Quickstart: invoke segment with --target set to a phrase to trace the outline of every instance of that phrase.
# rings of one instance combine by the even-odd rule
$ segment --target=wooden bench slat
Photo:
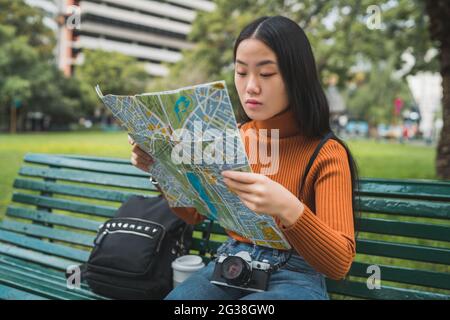
[[[90,199],[94,199],[118,202],[123,202],[136,195],[148,197],[157,196],[161,193],[155,191],[143,192],[129,192],[113,190],[108,190],[91,187],[71,185],[61,184],[63,183],[46,182],[19,178],[14,181],[13,187],[17,189],[21,189],[37,191],[56,194],[80,197]]]
[[[53,276],[49,274],[48,269],[44,272],[42,272],[36,269],[36,265],[32,268],[28,267],[24,267],[20,264],[14,263],[0,259],[0,266],[7,268],[13,272],[19,273],[23,275],[28,275],[34,279],[53,284],[62,288],[66,290],[66,277],[61,271],[58,276]],[[73,292],[78,295],[92,298],[104,300],[106,298],[92,292],[87,284],[81,282],[80,288],[73,289],[69,289],[69,292]]]
[[[437,263],[446,265],[450,264],[450,249],[413,245],[400,243],[395,243],[383,241],[378,241],[363,239],[359,239],[357,242],[357,252],[360,254],[365,254],[397,258],[418,261]],[[203,249],[205,245],[205,240],[194,238],[192,244],[192,250],[199,250]],[[223,243],[211,240],[209,242],[209,248],[215,251]]]
[[[89,247],[93,247],[93,241],[95,237],[85,234],[78,233],[66,230],[46,227],[34,224],[17,222],[15,221],[6,220],[0,223],[0,228],[12,231],[15,231],[24,234],[61,241],[69,243],[81,245]]]
[[[376,241],[363,239],[359,239],[357,242],[357,252],[360,254],[365,254],[403,259],[435,263],[450,265],[450,250],[442,248],[438,248],[405,244],[397,243],[393,243],[382,241]],[[205,240],[194,238],[192,242],[192,250],[200,250],[204,248],[205,244]],[[210,249],[216,251],[217,249],[222,243],[216,241],[210,240],[208,245]]]
[[[32,270],[34,272],[46,275],[49,277],[56,278],[58,279],[64,276],[64,272],[53,268],[49,268],[37,263],[9,255],[4,255],[0,254],[0,263],[5,265],[9,265],[14,266],[20,269]]]
[[[42,266],[29,261],[27,261],[9,256],[0,255],[0,264],[6,265],[14,268],[35,274],[41,277],[51,278],[57,281],[61,281],[66,279],[64,272],[52,269],[46,268]],[[96,296],[102,298],[102,297],[95,294],[96,293],[91,292],[89,286],[85,283],[81,282],[81,288],[85,290],[90,291],[91,295]]]
[[[84,213],[89,214],[96,216],[109,218],[114,216],[118,208],[108,206],[96,205],[92,204],[88,204],[77,201],[36,195],[29,194],[25,194],[14,192],[12,199],[14,202],[32,205],[53,209],[57,209],[64,210],[72,212]]]
[[[71,227],[78,229],[90,231],[97,232],[101,222],[88,219],[64,215],[62,214],[56,214],[44,211],[18,207],[9,206],[7,209],[6,215],[10,217],[14,217],[18,218],[29,219],[33,221],[45,223],[62,226]]]
[[[211,230],[211,234],[222,235],[227,235],[224,228],[218,224],[216,223],[214,223]],[[197,231],[206,232],[209,225],[209,220],[206,220],[194,226],[194,230]]]
[[[44,266],[50,267],[61,270],[65,272],[68,266],[73,265],[77,265],[78,263],[74,261],[69,260],[44,254],[30,250],[21,248],[11,245],[3,243],[0,243],[0,254],[6,255],[37,263]]]
[[[54,179],[84,183],[117,187],[122,187],[141,190],[152,191],[157,190],[151,182],[146,178],[123,176],[111,174],[88,172],[79,170],[67,169],[59,169],[40,167],[30,167],[24,166],[19,170],[19,174],[23,176],[39,177],[44,178]]]
[[[360,181],[360,189],[358,193],[359,195],[374,196],[380,196],[404,198],[424,199],[433,200],[450,201],[450,182],[426,180],[403,180],[366,178],[362,178]]]
[[[24,235],[9,231],[0,229],[0,241],[15,245],[21,247],[65,258],[82,262],[86,262],[89,256],[89,252],[59,244],[44,241]]]
[[[112,173],[116,175],[122,175],[142,177],[149,177],[149,174],[142,171],[131,165],[131,163],[125,164],[110,163],[106,162],[101,162],[70,158],[51,155],[35,154],[27,154],[24,159],[26,163],[31,163],[51,166],[56,167],[76,169],[80,169],[84,171],[88,171],[108,173]]]
[[[382,280],[397,282],[414,285],[432,287],[440,289],[450,290],[450,274],[423,270],[418,270],[401,267],[396,267],[381,265],[377,265],[380,267]],[[366,273],[367,267],[371,265],[369,264],[358,262],[354,262],[349,272],[349,276],[366,277],[370,275]],[[204,262],[207,263],[211,260],[205,257]]]
[[[347,296],[368,299],[393,300],[446,300],[450,299],[450,295],[441,294],[408,289],[388,287],[382,285],[381,289],[375,289],[371,290],[367,288],[367,284],[365,282],[345,281],[336,281],[327,279],[327,286],[328,292],[345,295]]]
[[[64,272],[60,272],[53,274],[49,273],[49,271],[54,271],[46,268],[44,272],[38,269],[37,266],[30,267],[30,263],[24,264],[22,260],[20,263],[14,263],[8,259],[2,259],[6,257],[2,257],[0,260],[0,267],[14,271],[25,276],[28,275],[34,279],[37,279],[44,282],[53,283],[58,286],[62,286],[65,290],[67,288],[66,284],[67,280]],[[104,298],[96,294],[90,290],[89,286],[85,283],[80,283],[80,287],[75,290],[69,289],[71,291],[75,291],[78,295],[90,296],[100,298]]]
[[[50,299],[44,297],[33,294],[7,286],[0,284],[0,300],[48,300]]]
[[[205,244],[205,240],[196,238],[193,238],[192,241],[192,248],[190,249],[196,250],[200,250],[204,248],[206,243]],[[215,241],[213,240],[209,240],[208,245],[209,248],[214,251],[215,253],[222,243],[222,242]]]
[[[16,288],[20,290],[26,290],[31,293],[45,297],[49,299],[56,300],[80,300],[80,297],[69,294],[64,294],[64,292],[54,286],[46,285],[27,279],[24,279],[14,274],[2,272],[0,267],[0,283]]]
[[[69,154],[53,154],[53,155],[66,158],[84,160],[100,162],[112,163],[125,164],[130,164],[130,159],[128,158],[123,158],[103,157],[91,156],[87,155]],[[28,153],[31,154],[39,154],[37,153]],[[44,155],[49,155],[47,154],[41,154]]]
[[[356,249],[359,254],[366,254],[378,256],[388,257],[418,261],[428,262],[449,265],[450,263],[450,249],[432,247],[413,245],[408,244],[394,243],[383,241],[363,240],[361,239],[357,241]]]
[[[436,288],[450,290],[450,274],[448,273],[414,269],[408,268],[383,265],[377,265],[380,269],[381,277],[381,281],[390,281]],[[371,265],[367,263],[357,262],[353,262],[351,269],[349,273],[351,276],[364,277],[366,278],[371,274],[367,273],[367,268]]]
[[[389,214],[396,215],[418,217],[422,217],[442,219],[450,219],[450,202],[435,201],[404,199],[388,199],[362,196],[359,200],[359,210],[367,212]]]
[[[19,289],[24,288],[29,291],[48,296],[50,298],[55,299],[74,300],[87,299],[92,300],[93,298],[90,294],[82,289],[78,290],[72,290],[67,288],[66,281],[56,281],[38,277],[35,275],[29,273],[25,273],[17,269],[7,267],[0,264],[0,282],[8,281],[9,282],[13,281],[14,285]]]
[[[362,218],[357,220],[359,231],[381,234],[402,236],[442,241],[450,241],[450,227],[438,225],[429,224],[398,221],[394,221],[385,219],[371,218]]]

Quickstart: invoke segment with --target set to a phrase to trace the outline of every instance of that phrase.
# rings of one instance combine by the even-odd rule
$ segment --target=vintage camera
[[[254,292],[259,292],[266,291],[267,289],[271,273],[271,266],[268,262],[268,260],[258,261],[252,261],[250,254],[246,251],[241,251],[233,255],[223,254],[219,256],[210,282],[219,285],[237,288]]]

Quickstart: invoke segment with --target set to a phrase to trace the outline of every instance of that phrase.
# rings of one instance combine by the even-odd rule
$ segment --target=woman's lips
[[[262,103],[259,102],[254,100],[247,100],[245,104],[246,104],[246,106],[250,109],[257,109],[262,106]]]

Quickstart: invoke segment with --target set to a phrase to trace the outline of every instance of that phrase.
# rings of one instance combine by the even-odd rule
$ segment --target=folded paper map
[[[168,91],[142,94],[131,96],[103,95],[98,85],[96,89],[97,93],[105,105],[120,122],[137,144],[155,160],[150,169],[151,176],[158,181],[160,188],[171,207],[194,207],[200,214],[217,221],[220,225],[249,239],[258,245],[280,249],[291,249],[289,244],[271,216],[254,212],[245,206],[236,194],[224,184],[221,171],[229,170],[252,172],[242,141],[226,86],[224,80]]]

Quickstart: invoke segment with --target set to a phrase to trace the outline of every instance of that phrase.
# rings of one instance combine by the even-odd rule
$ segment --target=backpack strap
[[[317,146],[315,150],[308,163],[303,175],[300,187],[300,191],[299,193],[302,203],[303,201],[302,197],[303,191],[303,190],[306,180],[308,174],[323,145],[330,139],[335,138],[334,132],[330,131],[329,133],[324,136]]]
[[[210,219],[206,232],[203,233],[204,237],[203,236],[204,242],[202,248],[200,248],[199,253],[201,255],[205,255],[206,252],[210,252],[211,254],[211,251],[209,247],[209,243],[210,237],[212,231],[213,223],[214,225],[214,220],[212,219]]]
[[[304,185],[306,181],[307,176],[311,168],[321,149],[326,142],[330,139],[335,138],[335,134],[331,131],[325,135],[321,140],[314,151],[308,163],[303,175],[300,188],[300,200],[303,202],[302,196]],[[284,264],[288,262],[295,250],[294,248],[291,248],[289,252],[289,256],[288,258]]]

